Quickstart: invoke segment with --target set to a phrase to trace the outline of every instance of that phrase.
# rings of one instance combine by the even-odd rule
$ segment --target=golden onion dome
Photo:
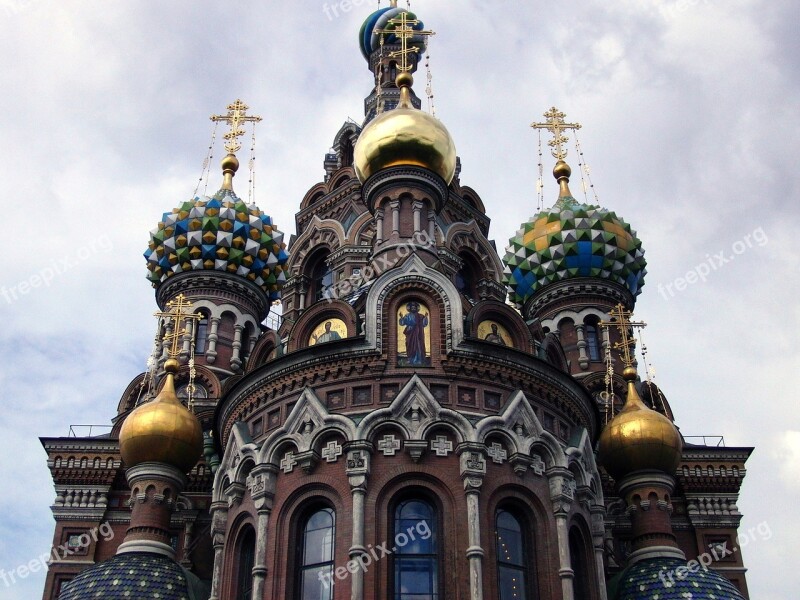
[[[443,123],[434,117],[413,107],[410,98],[410,88],[414,78],[408,73],[400,73],[396,82],[400,89],[400,101],[395,109],[384,112],[373,119],[361,133],[354,150],[354,165],[357,177],[363,183],[372,175],[381,170],[396,166],[418,166],[432,171],[437,174],[449,185],[455,175],[456,165],[456,149],[452,138]]]
[[[168,463],[186,473],[196,464],[202,453],[203,447],[203,437],[201,425],[197,417],[180,403],[175,391],[174,376],[179,366],[177,359],[170,359],[165,362],[166,380],[161,391],[153,401],[139,406],[126,418],[120,431],[119,440],[122,459],[129,468],[145,462]]]
[[[600,436],[598,460],[615,479],[619,480],[636,471],[645,470],[658,470],[673,476],[680,462],[683,445],[681,435],[670,419],[646,406],[638,395],[634,385],[637,374],[635,367],[627,367],[623,372],[623,377],[628,383],[627,399],[622,409],[607,425]]]

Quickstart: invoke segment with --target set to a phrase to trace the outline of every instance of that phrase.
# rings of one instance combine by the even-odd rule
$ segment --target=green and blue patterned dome
[[[715,571],[700,567],[692,571],[688,570],[686,561],[675,558],[658,558],[638,562],[621,573],[620,577],[609,586],[609,599],[614,600],[743,600],[743,596],[731,582]]]
[[[156,228],[151,231],[148,248],[144,255],[147,261],[148,279],[156,286],[176,274],[188,271],[215,270],[241,276],[258,285],[274,301],[280,297],[280,290],[286,280],[284,268],[288,258],[282,233],[275,228],[271,218],[253,205],[248,205],[228,189],[222,189],[212,197],[199,196],[164,214]]]
[[[598,277],[623,285],[635,296],[640,293],[646,272],[646,262],[641,242],[628,224],[613,212],[600,207],[581,203],[570,195],[560,197],[555,206],[539,213],[526,222],[509,241],[504,260],[505,267],[503,281],[509,289],[510,299],[520,307],[540,289],[553,282],[576,277]]]
[[[371,54],[380,48],[380,35],[375,33],[376,29],[382,30],[386,29],[390,30],[395,27],[388,22],[405,12],[411,20],[418,20],[415,14],[405,9],[396,7],[386,7],[373,12],[363,23],[359,33],[359,40],[361,51],[365,59],[369,61]],[[426,46],[426,36],[415,36],[411,38],[411,43],[419,49],[418,54],[424,53]],[[395,44],[399,41],[395,36],[389,35],[385,40],[385,44]],[[421,21],[411,27],[420,31],[425,28]]]

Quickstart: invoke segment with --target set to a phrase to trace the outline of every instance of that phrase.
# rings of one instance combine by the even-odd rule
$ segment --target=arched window
[[[297,546],[297,571],[296,596],[297,600],[331,600],[333,596],[334,547],[335,533],[335,512],[329,506],[312,511],[301,523],[299,542]]]
[[[460,293],[472,299],[477,299],[477,286],[480,270],[472,256],[465,252],[458,256],[462,259],[462,267],[456,274],[454,280],[456,287]]]
[[[504,508],[499,508],[496,513],[495,523],[496,539],[499,600],[530,600],[533,588],[529,568],[530,541],[526,537],[522,522],[514,512]]]
[[[314,301],[318,301],[326,298],[326,292],[332,289],[334,283],[334,272],[327,263],[327,255],[320,257],[314,267],[312,278],[313,278]]]
[[[573,580],[574,597],[589,600],[593,597],[589,583],[590,572],[588,563],[586,542],[585,544],[583,536],[577,528],[573,527],[570,532],[569,537],[569,543],[571,562],[574,575]]]
[[[206,349],[208,332],[208,316],[204,313],[200,313],[203,315],[201,319],[197,321],[196,326],[195,349],[195,354],[204,354]]]
[[[441,599],[438,574],[439,568],[437,533],[437,515],[434,506],[424,499],[414,498],[401,501],[394,510],[393,529],[393,541],[397,549],[393,557],[393,576],[394,600],[436,600]]]
[[[235,600],[252,600],[253,572],[255,556],[255,533],[251,527],[247,527],[246,531],[241,535],[238,548],[238,562],[236,590]]]
[[[598,334],[596,325],[592,324],[586,324],[585,329],[585,334],[586,348],[590,361],[597,361],[601,360],[599,340],[598,339]]]

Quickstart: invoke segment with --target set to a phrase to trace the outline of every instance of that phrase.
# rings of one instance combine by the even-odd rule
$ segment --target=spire
[[[246,115],[249,106],[239,99],[227,106],[228,113],[224,115],[212,115],[209,119],[215,122],[224,121],[230,126],[230,130],[223,136],[226,141],[224,147],[228,153],[221,162],[223,177],[221,189],[233,191],[232,180],[239,167],[239,161],[234,154],[242,148],[238,138],[245,134],[245,130],[240,126],[245,122],[261,122],[262,117],[254,115]]]
[[[566,114],[553,107],[544,114],[546,121],[541,123],[537,122],[532,123],[531,127],[535,129],[545,129],[553,134],[553,139],[548,142],[553,157],[557,159],[553,174],[559,184],[559,201],[573,197],[568,185],[571,169],[565,161],[567,150],[564,146],[570,139],[562,133],[566,130],[577,130],[581,128],[580,123],[565,123]]]

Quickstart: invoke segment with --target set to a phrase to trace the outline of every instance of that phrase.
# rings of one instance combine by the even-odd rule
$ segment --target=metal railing
[[[701,445],[712,447],[726,447],[725,443],[724,436],[708,435],[703,435],[699,436],[684,436],[684,440],[692,444]]]
[[[110,433],[113,428],[113,425],[70,425],[68,437],[94,437]]]

